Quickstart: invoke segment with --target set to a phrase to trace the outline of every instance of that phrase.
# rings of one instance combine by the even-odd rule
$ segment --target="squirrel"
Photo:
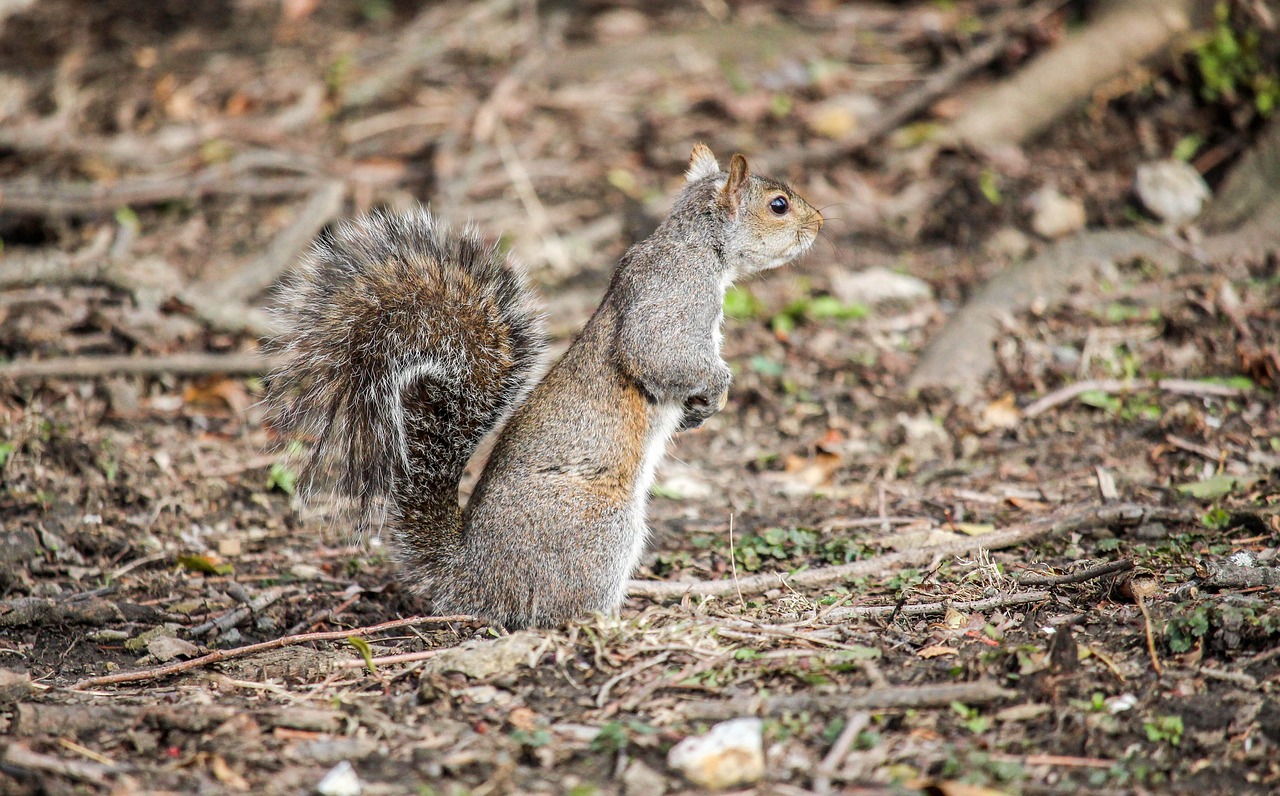
[[[617,611],[649,536],[645,513],[655,470],[674,432],[696,428],[725,405],[733,374],[720,355],[724,292],[736,278],[783,265],[811,247],[824,217],[786,184],[750,173],[745,157],[735,153],[725,173],[708,147],[699,143],[693,150],[682,193],[656,231],[623,254],[599,307],[563,356],[534,384],[547,336],[521,269],[470,228],[457,235],[423,208],[397,214],[377,212],[341,224],[318,240],[309,254],[282,282],[276,311],[285,331],[267,345],[283,363],[267,378],[268,417],[283,438],[307,436],[315,443],[299,479],[305,495],[324,487],[358,505],[366,520],[380,504],[407,584],[442,613],[476,615],[507,627],[554,626],[589,613]],[[495,445],[464,509],[457,492],[464,469],[483,437],[500,426]]]

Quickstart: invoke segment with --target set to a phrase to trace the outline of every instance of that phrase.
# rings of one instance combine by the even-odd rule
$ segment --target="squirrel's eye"
[[[789,204],[787,200],[784,196],[776,196],[769,204],[770,210],[776,215],[780,216],[786,214],[789,208]]]

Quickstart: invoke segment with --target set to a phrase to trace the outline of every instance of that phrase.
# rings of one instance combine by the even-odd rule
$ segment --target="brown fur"
[[[821,215],[782,183],[751,175],[745,157],[734,155],[727,175],[702,144],[691,157],[687,186],[659,230],[624,254],[600,306],[570,348],[521,402],[542,334],[513,266],[469,237],[453,238],[425,214],[365,219],[318,248],[284,292],[288,331],[276,345],[290,361],[272,378],[270,399],[285,428],[313,432],[319,439],[307,483],[332,468],[338,493],[367,503],[371,497],[389,499],[389,524],[411,587],[429,597],[440,612],[479,614],[511,627],[556,624],[588,612],[616,610],[646,541],[645,510],[654,470],[673,431],[697,426],[723,405],[732,374],[720,357],[719,330],[724,290],[734,278],[783,264],[808,248],[822,223]],[[458,476],[480,437],[510,413],[465,511],[456,502]]]

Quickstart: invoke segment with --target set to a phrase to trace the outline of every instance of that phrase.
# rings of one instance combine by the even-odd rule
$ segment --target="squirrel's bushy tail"
[[[438,559],[455,549],[462,525],[456,490],[465,465],[482,438],[513,409],[528,388],[545,343],[541,319],[533,307],[523,277],[504,256],[469,231],[458,236],[423,209],[402,213],[375,213],[342,224],[320,240],[282,285],[278,313],[283,332],[268,346],[282,362],[268,379],[267,402],[276,427],[288,437],[311,438],[313,446],[299,482],[306,496],[322,490],[355,503],[365,513],[388,497],[389,521],[407,565],[431,571]]]

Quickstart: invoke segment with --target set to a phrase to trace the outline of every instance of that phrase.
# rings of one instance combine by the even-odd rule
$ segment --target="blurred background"
[[[1080,229],[1162,222],[1134,193],[1136,170],[1145,161],[1180,160],[1214,187],[1256,137],[1279,96],[1275,4],[1262,1],[1133,0],[932,0],[928,2],[534,2],[527,0],[416,3],[391,0],[245,0],[138,3],[2,0],[0,14],[0,221],[9,283],[48,284],[76,269],[95,268],[99,282],[146,290],[152,303],[177,300],[135,335],[107,302],[97,322],[47,308],[37,322],[8,302],[0,349],[6,357],[239,345],[208,332],[260,334],[269,324],[251,308],[312,237],[335,218],[375,207],[427,202],[436,213],[505,241],[546,284],[580,283],[597,293],[620,251],[654,227],[677,188],[691,145],[704,140],[723,157],[741,150],[758,170],[790,181],[831,217],[824,240],[801,268],[822,293],[845,274],[880,265],[924,279],[949,308],[1000,267]],[[1182,190],[1198,209],[1203,186],[1193,179]],[[588,293],[566,320],[572,326],[592,302]],[[865,299],[846,284],[842,301]]]

